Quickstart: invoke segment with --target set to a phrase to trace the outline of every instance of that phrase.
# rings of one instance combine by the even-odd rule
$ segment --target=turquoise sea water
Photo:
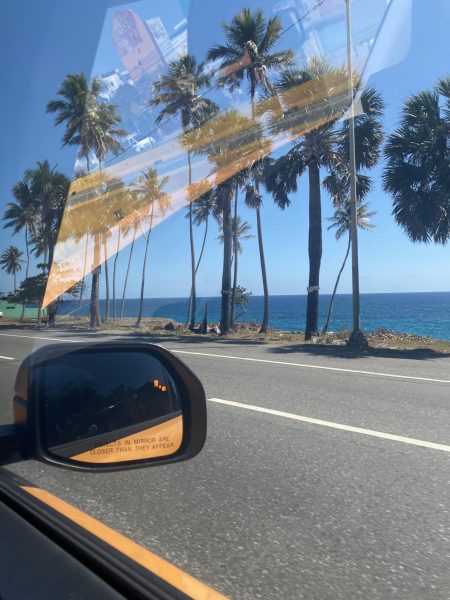
[[[363,330],[372,331],[381,328],[450,340],[450,292],[402,293],[361,294],[361,317]],[[300,331],[304,329],[306,302],[306,295],[271,296],[270,305],[270,326],[287,331]],[[147,298],[144,302],[144,316],[172,318],[184,324],[186,317],[188,300],[184,298]],[[352,319],[351,294],[337,295],[329,329],[333,332],[345,327],[351,328]],[[220,312],[220,298],[198,298],[197,322],[202,319],[206,302],[208,305],[208,322],[218,322]],[[247,312],[239,321],[259,321],[262,315],[263,297],[256,296],[251,298]],[[320,298],[319,327],[324,323],[331,295],[322,294]],[[126,300],[124,317],[137,317],[139,299]],[[67,301],[62,304],[59,310],[60,316],[73,312],[77,308],[78,302]],[[100,300],[100,308],[102,315],[105,308],[105,300]],[[89,306],[85,305],[80,314],[88,314]],[[112,314],[112,302],[109,313]],[[118,303],[117,311],[121,310]]]

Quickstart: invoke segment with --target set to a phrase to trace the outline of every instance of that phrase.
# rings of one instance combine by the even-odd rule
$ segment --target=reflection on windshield
[[[100,325],[98,297],[101,265],[142,235],[146,238],[142,278],[144,283],[151,230],[187,204],[190,224],[192,276],[188,323],[192,329],[196,321],[195,290],[196,262],[192,228],[195,208],[207,198],[214,198],[214,213],[220,224],[224,257],[220,330],[226,334],[232,326],[236,307],[236,281],[232,286],[231,265],[236,244],[237,215],[232,219],[233,199],[244,193],[246,205],[255,209],[259,221],[263,187],[281,208],[286,208],[302,174],[309,172],[311,203],[320,207],[320,168],[329,172],[324,183],[336,206],[343,203],[351,191],[348,147],[350,98],[354,99],[359,198],[361,202],[371,185],[366,171],[378,163],[382,138],[380,120],[383,113],[383,101],[375,89],[366,87],[360,75],[370,55],[388,5],[382,0],[372,3],[369,12],[356,2],[353,47],[356,68],[350,82],[345,61],[346,17],[342,2],[277,4],[266,17],[263,9],[241,9],[222,30],[226,44],[218,40],[199,58],[187,52],[188,22],[181,17],[170,36],[161,17],[143,18],[141,12],[127,7],[112,9],[105,24],[104,38],[110,35],[122,68],[88,82],[80,76],[68,76],[58,92],[59,98],[49,103],[46,109],[57,114],[56,124],[69,122],[64,98],[70,98],[71,86],[83,90],[82,119],[84,130],[89,131],[93,142],[81,137],[77,177],[71,184],[52,263],[44,304],[50,307],[62,295],[92,272],[91,301],[91,328]],[[315,217],[310,224],[310,236],[316,240],[316,250],[310,253],[306,338],[318,332],[317,323],[321,236]],[[268,298],[265,261],[259,224],[258,229],[263,286]],[[269,315],[265,301],[261,332],[267,331]],[[143,317],[142,293],[137,326]],[[136,131],[121,128],[124,121]],[[113,319],[118,315],[114,298]],[[97,170],[91,173],[92,164],[97,164]],[[153,122],[150,132],[142,133]]]
[[[28,244],[41,262],[36,274],[28,272],[30,263],[12,246],[5,251],[1,264],[15,279],[11,303],[38,303],[39,313],[53,325],[57,311],[71,317],[88,316],[91,329],[132,316],[137,327],[152,313],[148,293],[158,297],[161,279],[174,296],[183,295],[183,306],[168,301],[164,315],[193,331],[226,334],[237,329],[241,316],[256,321],[262,334],[274,326],[304,332],[306,341],[343,326],[349,327],[349,304],[336,315],[335,295],[345,284],[349,290],[348,264],[352,262],[353,331],[360,330],[358,250],[358,231],[373,231],[379,212],[371,203],[375,193],[383,194],[394,208],[394,218],[413,240],[446,242],[445,203],[447,74],[440,67],[425,91],[437,100],[435,125],[424,124],[417,135],[437,142],[427,156],[442,157],[443,198],[440,212],[430,216],[424,204],[429,180],[394,181],[393,171],[401,173],[403,166],[426,170],[424,157],[414,156],[416,140],[412,134],[405,149],[390,143],[407,125],[402,116],[421,93],[419,89],[389,104],[389,86],[376,73],[393,67],[410,55],[413,17],[409,0],[342,3],[336,0],[273,2],[266,0],[251,8],[236,2],[223,6],[196,1],[189,4],[173,2],[170,10],[144,2],[111,7],[106,13],[91,76],[83,72],[65,74],[45,107],[61,135],[63,146],[75,146],[79,152],[71,180],[49,161],[42,161],[26,171],[14,189],[15,200],[5,211],[6,226],[26,231]],[[294,212],[302,214],[298,227],[307,267],[298,271],[307,292],[294,319],[286,319],[279,310],[271,311],[271,301],[287,276],[287,262],[274,266],[273,221],[283,233],[278,239],[295,243]],[[340,263],[337,258],[322,260],[323,248],[331,247],[334,233],[348,243]],[[412,215],[418,233],[406,225],[409,197],[418,199]],[[403,28],[394,53],[390,51],[393,37],[401,22]],[[325,285],[332,295],[321,304],[321,290]],[[179,228],[171,241],[167,221]],[[173,267],[174,255],[183,257],[183,267]],[[25,278],[17,285],[17,277],[26,261]],[[168,269],[161,245],[172,263]],[[187,216],[183,230],[178,216]],[[287,293],[302,292],[288,285]],[[262,296],[253,298],[255,286]]]

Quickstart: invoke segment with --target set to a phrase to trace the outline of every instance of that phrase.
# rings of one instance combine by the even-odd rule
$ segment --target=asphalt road
[[[336,349],[300,348],[252,343],[203,342],[195,343],[165,339],[164,345],[175,351],[202,379],[208,396],[208,440],[202,453],[191,461],[164,467],[109,474],[83,474],[58,470],[30,461],[7,467],[121,531],[233,599],[255,599],[450,599],[450,359],[424,352],[398,353],[384,350],[359,358]],[[1,329],[0,355],[14,359],[0,358],[0,422],[9,421],[13,379],[22,358],[49,339],[98,339],[91,336]]]

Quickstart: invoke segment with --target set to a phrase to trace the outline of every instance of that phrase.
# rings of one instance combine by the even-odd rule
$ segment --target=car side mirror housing
[[[166,349],[150,344],[115,341],[102,343],[63,343],[43,347],[31,354],[22,364],[16,378],[14,402],[14,419],[21,455],[66,468],[87,471],[113,471],[174,462],[194,457],[203,447],[206,436],[206,399],[202,383],[185,364]]]

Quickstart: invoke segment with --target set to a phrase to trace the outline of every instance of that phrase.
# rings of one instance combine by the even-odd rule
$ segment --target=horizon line
[[[403,295],[412,294],[441,294],[450,293],[450,290],[435,290],[431,291],[413,291],[391,292],[364,292],[360,293],[360,296],[375,295],[386,295],[393,294],[398,295],[405,294]],[[159,300],[189,300],[189,296],[145,296],[144,299]],[[286,294],[269,294],[269,297],[307,297],[307,294],[301,294],[290,293]],[[220,295],[213,296],[199,295],[198,294],[197,299],[221,299]],[[336,296],[352,296],[351,291],[346,293],[336,293]],[[253,298],[263,298],[264,294],[257,294],[250,296]],[[130,300],[140,300],[139,297],[125,298],[125,301]],[[332,292],[324,293],[321,296],[331,296]],[[106,297],[100,297],[99,300],[106,300]],[[87,298],[86,304],[90,302]],[[66,302],[72,300],[63,300]],[[112,298],[108,299],[112,302]]]

